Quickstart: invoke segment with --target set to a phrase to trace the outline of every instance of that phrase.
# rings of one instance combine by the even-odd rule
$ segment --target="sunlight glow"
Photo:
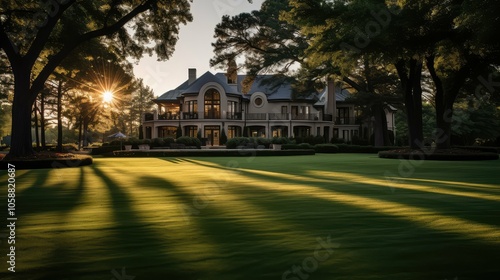
[[[103,102],[108,103],[112,102],[113,98],[113,92],[112,92],[108,90],[107,90],[103,92]]]

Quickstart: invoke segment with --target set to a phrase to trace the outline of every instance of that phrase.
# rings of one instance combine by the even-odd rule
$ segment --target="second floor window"
[[[191,101],[187,101],[186,103],[187,111],[189,113],[196,113],[198,110],[197,101],[195,100]]]
[[[215,89],[210,89],[205,93],[204,100],[205,98],[205,102],[204,115],[205,119],[220,119],[220,96],[219,92]]]

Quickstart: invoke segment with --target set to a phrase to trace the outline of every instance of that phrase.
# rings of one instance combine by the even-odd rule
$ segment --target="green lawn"
[[[500,161],[468,162],[414,162],[380,159],[373,155],[337,154],[293,157],[205,158],[176,159],[164,158],[96,158],[93,166],[70,169],[46,170],[17,170],[16,274],[8,273],[6,227],[0,227],[1,279],[90,279],[94,280],[219,279],[434,279],[500,279]],[[6,182],[7,177],[4,171],[0,176],[0,182]],[[6,201],[5,183],[0,200]],[[0,218],[6,223],[5,210]]]

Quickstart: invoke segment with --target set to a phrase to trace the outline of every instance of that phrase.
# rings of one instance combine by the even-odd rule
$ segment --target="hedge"
[[[332,144],[318,144],[314,146],[314,148],[316,153],[338,153],[339,149],[340,148],[336,145]]]

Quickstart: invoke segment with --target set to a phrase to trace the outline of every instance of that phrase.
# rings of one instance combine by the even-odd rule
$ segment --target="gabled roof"
[[[211,82],[217,83],[223,87],[226,94],[236,94],[245,99],[250,99],[251,95],[257,92],[265,93],[269,101],[281,101],[292,100],[292,94],[293,92],[291,84],[287,82],[273,83],[273,79],[277,79],[272,75],[260,75],[255,78],[250,89],[247,93],[243,93],[242,83],[247,76],[245,75],[237,75],[237,85],[231,85],[227,83],[226,73],[216,73],[215,75],[207,71],[193,82],[190,84],[186,81],[173,90],[168,91],[157,98],[156,101],[176,101],[185,94],[198,94],[204,85]],[[302,99],[311,101],[320,100],[325,93],[320,93],[312,92],[310,95]],[[341,101],[338,97],[342,97],[342,102],[349,93],[345,91],[345,97],[337,92],[337,101]]]
[[[194,81],[184,92],[185,93],[198,93],[204,85],[210,82],[214,82],[220,84],[224,89],[226,93],[231,93],[236,94],[238,93],[236,89],[234,89],[228,85],[226,79],[221,79],[208,71]]]

